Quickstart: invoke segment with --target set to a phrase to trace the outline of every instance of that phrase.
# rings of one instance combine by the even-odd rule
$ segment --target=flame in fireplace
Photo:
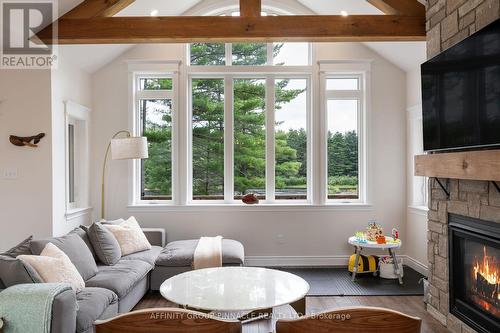
[[[486,247],[483,247],[483,255],[482,262],[477,261],[473,268],[474,272],[474,278],[477,279],[478,274],[484,278],[489,284],[495,285],[500,283],[500,277],[498,269],[495,265],[494,258],[488,256],[487,253]],[[498,299],[500,299],[500,295],[499,293]]]

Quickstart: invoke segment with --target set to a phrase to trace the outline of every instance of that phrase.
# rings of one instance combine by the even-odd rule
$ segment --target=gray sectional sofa
[[[96,319],[107,319],[121,313],[129,312],[151,290],[158,290],[163,281],[174,275],[190,270],[194,253],[198,240],[173,241],[164,247],[165,233],[163,229],[143,229],[152,246],[150,250],[139,252],[122,257],[115,265],[111,266],[102,265],[94,256],[95,264],[82,262],[82,256],[78,256],[79,263],[75,265],[82,274],[81,268],[88,264],[96,266],[98,270],[92,274],[85,272],[81,276],[87,275],[92,277],[84,278],[86,287],[80,292],[66,291],[55,297],[52,309],[52,320],[51,333],[67,333],[72,332],[83,333],[94,332],[93,324]],[[244,250],[242,244],[234,240],[224,239],[222,244],[223,260],[223,265],[244,265]],[[78,228],[63,237],[63,241],[57,238],[31,242],[31,253],[36,254],[33,248],[51,242],[65,252],[71,259],[72,255],[76,258],[75,254],[69,254],[64,250],[64,243],[76,234],[80,237],[94,254],[92,247],[84,230]],[[7,281],[1,281],[2,277],[7,280],[4,269],[0,274],[0,289],[19,283],[26,283],[27,278],[39,283],[36,273],[30,272],[15,282],[16,277],[9,276]],[[13,264],[15,259],[9,258],[9,252],[0,256],[0,270],[5,267],[4,263]]]

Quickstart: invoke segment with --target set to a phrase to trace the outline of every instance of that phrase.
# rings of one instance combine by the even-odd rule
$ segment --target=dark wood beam
[[[62,18],[67,19],[81,19],[97,17],[111,17],[125,8],[132,4],[136,0],[85,0],[77,6],[65,14],[64,14]]]
[[[40,40],[48,44],[108,44],[131,43],[176,43],[199,42],[241,42],[258,41],[262,42],[283,41],[333,42],[338,41],[424,41],[426,37],[425,24],[425,18],[418,16],[364,15],[357,16],[353,15],[348,17],[311,15],[312,16],[278,16],[236,17],[221,16],[217,17],[202,16],[160,17],[98,17],[87,19],[67,19],[63,18],[58,21],[58,40],[52,40],[52,26],[47,27],[37,35]]]
[[[262,7],[261,2],[261,0],[239,0],[240,12],[240,16],[245,17],[256,17],[261,16]]]
[[[425,6],[416,0],[365,0],[383,12],[388,15],[403,15],[420,16],[425,17]]]

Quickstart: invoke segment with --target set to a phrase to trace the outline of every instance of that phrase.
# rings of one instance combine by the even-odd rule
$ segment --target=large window
[[[279,200],[308,200],[308,116],[310,108],[310,90],[309,43],[285,44],[245,43],[223,44],[208,44],[196,43],[189,46],[191,80],[192,164],[192,200],[223,200],[227,202],[239,201],[244,195],[252,193],[269,203]],[[284,75],[274,69],[278,66],[287,66],[294,75]],[[241,74],[239,68],[246,67],[246,73]]]
[[[365,203],[367,199],[365,129],[368,88],[367,72],[357,69],[347,70],[353,63],[344,63],[340,67],[336,62],[320,63],[319,72],[315,73],[315,67],[310,65],[310,46],[304,43],[261,44],[257,43],[211,44],[196,43],[187,45],[189,65],[170,65],[171,71],[162,72],[163,64],[150,64],[156,73],[133,71],[135,134],[148,137],[149,158],[135,163],[134,203],[162,203],[175,205],[226,204],[239,204],[246,194],[256,194],[262,204],[326,204]]]

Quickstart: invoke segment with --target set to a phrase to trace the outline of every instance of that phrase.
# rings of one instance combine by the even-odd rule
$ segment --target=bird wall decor
[[[12,135],[10,135],[9,139],[10,141],[13,145],[22,147],[25,146],[34,148],[38,147],[38,144],[43,137],[45,137],[45,133],[39,133],[39,134],[32,136],[27,137],[23,137]]]

